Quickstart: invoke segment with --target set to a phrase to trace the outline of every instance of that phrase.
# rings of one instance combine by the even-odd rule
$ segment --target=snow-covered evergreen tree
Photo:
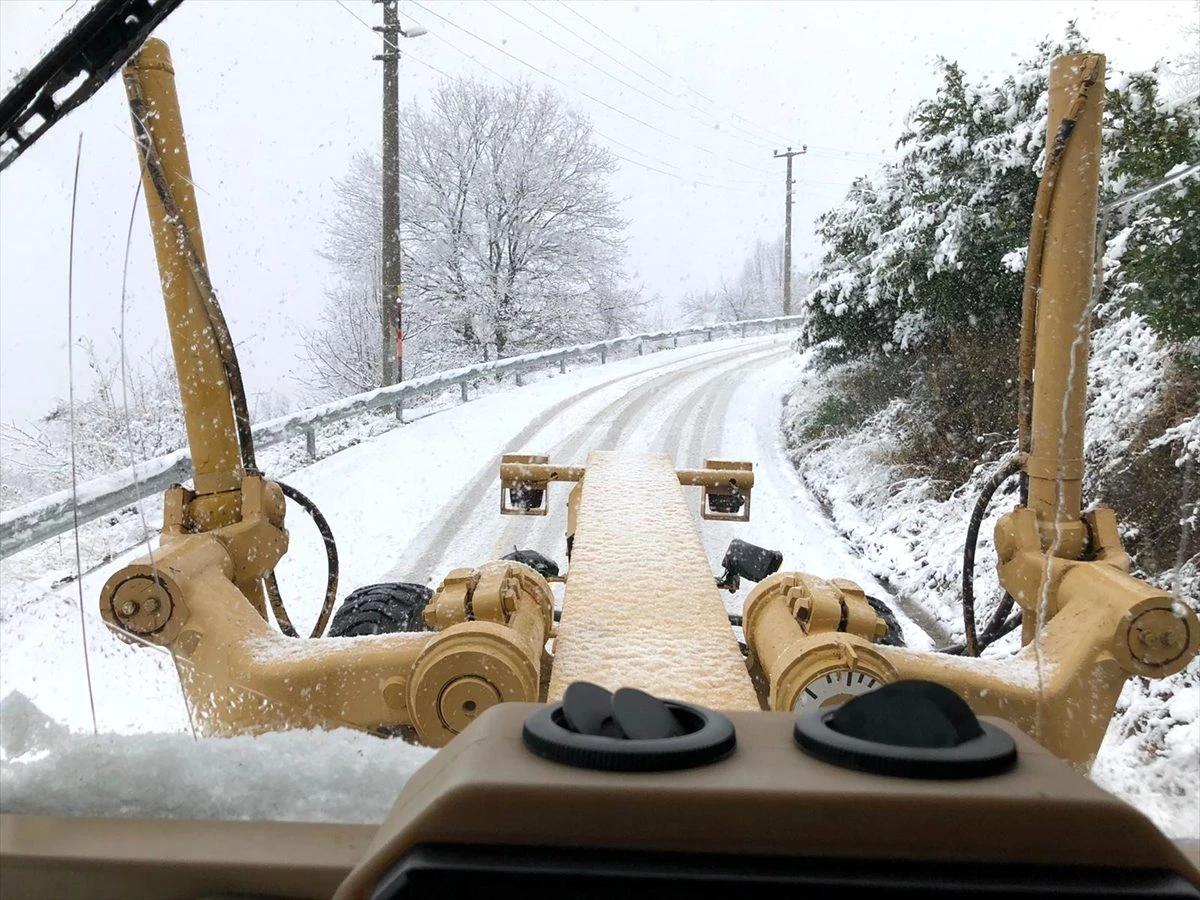
[[[1024,254],[1044,151],[1049,63],[1057,55],[1085,50],[1083,38],[1072,28],[1062,42],[1046,42],[999,85],[971,85],[957,63],[942,60],[942,84],[934,97],[914,108],[898,144],[899,160],[857,181],[842,204],[819,219],[818,231],[826,246],[816,288],[805,300],[810,317],[805,337],[811,345],[826,343],[830,357],[907,351],[960,330],[985,331],[1011,329],[1019,319]],[[1200,279],[1200,178],[1190,178],[1142,203],[1123,209],[1111,221],[1109,258],[1121,264],[1109,272],[1109,289],[1124,310],[1141,312],[1160,336],[1175,341],[1200,336],[1200,309],[1195,286]],[[1105,201],[1200,160],[1200,99],[1194,97],[1161,101],[1157,69],[1122,77],[1111,73],[1104,117]]]
[[[1054,56],[1083,50],[1082,38],[1071,28],[1063,42],[1043,42],[1033,57],[1019,64],[1015,74],[996,84],[971,84],[959,64],[941,59],[942,83],[934,97],[915,106],[897,143],[900,159],[857,181],[842,204],[818,220],[818,232],[827,247],[813,290],[804,301],[810,317],[805,337],[810,344],[826,344],[829,357],[909,351],[961,329],[991,332],[1019,322],[1023,256],[1020,251],[1027,242],[1045,139],[1049,63]]]

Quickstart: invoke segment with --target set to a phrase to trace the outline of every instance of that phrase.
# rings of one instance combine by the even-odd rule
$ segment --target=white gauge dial
[[[882,682],[865,672],[857,672],[843,669],[831,671],[823,674],[807,684],[800,692],[794,706],[794,711],[807,711],[839,705],[859,695],[881,686]]]

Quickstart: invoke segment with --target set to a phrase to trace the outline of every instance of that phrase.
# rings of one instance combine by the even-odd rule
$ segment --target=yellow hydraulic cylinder
[[[193,269],[194,260],[207,268],[196,199],[169,49],[161,40],[149,39],[123,72],[139,145],[144,189],[177,371],[181,373],[180,390],[192,460],[196,493],[203,495],[237,490],[241,485],[242,471],[231,396],[217,341],[205,309],[204,296]],[[177,223],[166,213],[160,192],[168,191],[183,220]],[[213,525],[227,524],[232,518],[224,517]],[[155,179],[155,168],[161,172],[161,179]]]
[[[1090,305],[1094,259],[1105,64],[1104,57],[1094,53],[1058,57],[1051,64],[1049,106],[1048,147],[1053,148],[1074,106],[1080,111],[1068,135],[1053,198],[1049,207],[1037,313],[1031,452],[1027,462],[1029,506],[1037,515],[1043,547],[1058,556],[1077,559],[1083,549],[1086,531],[1080,519],[1086,382],[1090,329]],[[1082,91],[1087,93],[1081,105],[1077,101]]]

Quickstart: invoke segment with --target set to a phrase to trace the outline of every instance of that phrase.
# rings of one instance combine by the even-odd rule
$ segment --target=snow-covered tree
[[[81,481],[177,450],[187,444],[177,377],[170,357],[153,353],[144,360],[127,366],[123,380],[119,359],[104,357],[90,341],[81,341],[93,385],[84,396],[76,396],[73,411],[69,401],[61,399],[35,423],[24,425],[9,423],[0,427],[5,459],[0,495],[6,507],[65,488],[71,484],[72,442],[77,480]]]
[[[1110,223],[1106,255],[1111,263],[1107,287],[1118,309],[1140,313],[1160,338],[1177,342],[1200,337],[1200,214],[1200,175],[1195,174],[1143,200],[1118,209]],[[1156,70],[1130,76],[1121,88],[1110,93],[1106,109],[1106,171],[1108,182],[1103,199],[1113,199],[1186,168],[1200,159],[1200,97],[1162,101]]]
[[[718,287],[690,292],[682,298],[680,306],[684,320],[692,324],[705,324],[742,319],[763,318],[782,315],[783,236],[773,241],[757,240],[737,276],[731,279],[722,278]],[[792,281],[793,293],[803,295],[808,277],[793,270]]]
[[[830,358],[909,351],[960,332],[1012,335],[1019,320],[1025,252],[1044,153],[1049,63],[1058,55],[1085,51],[1085,41],[1072,26],[1062,42],[1043,42],[1034,56],[1018,65],[1016,74],[997,84],[970,85],[958,64],[941,60],[942,84],[933,98],[916,105],[898,142],[899,160],[857,181],[842,204],[819,219],[818,232],[826,246],[816,289],[806,297],[808,343],[824,345]],[[1113,222],[1127,228],[1123,273],[1116,283],[1127,305],[1146,314],[1162,335],[1178,338],[1197,333],[1197,305],[1186,287],[1197,280],[1197,187],[1195,181],[1167,193],[1129,219]],[[1104,197],[1163,176],[1197,157],[1197,98],[1165,105],[1158,100],[1157,71],[1122,78],[1112,76],[1105,112],[1104,165],[1110,181]]]
[[[616,165],[610,153],[595,143],[590,123],[549,90],[537,90],[527,83],[497,86],[470,79],[443,81],[426,107],[412,106],[401,112],[401,228],[404,276],[403,300],[406,372],[413,374],[463,362],[511,355],[558,344],[615,336],[638,322],[640,301],[624,278],[623,222],[606,182]],[[336,187],[337,210],[329,223],[326,252],[339,278],[322,323],[307,336],[310,378],[334,394],[358,389],[366,374],[377,371],[381,348],[368,337],[371,317],[379,315],[381,177],[379,160],[363,153]]]
[[[875,352],[904,352],[963,329],[993,332],[1010,327],[1019,320],[1022,268],[1014,263],[1027,240],[1044,146],[1049,63],[1054,56],[1083,50],[1081,37],[1071,28],[1064,43],[1043,42],[1033,58],[1019,64],[1016,74],[997,84],[970,84],[959,64],[941,59],[942,83],[934,97],[915,106],[898,141],[899,159],[872,176],[858,179],[842,205],[819,219],[818,232],[828,248],[819,270],[817,288],[804,300],[810,316],[806,336],[812,344],[827,343],[833,357]]]

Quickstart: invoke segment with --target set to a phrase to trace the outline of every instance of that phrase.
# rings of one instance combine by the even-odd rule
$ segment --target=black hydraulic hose
[[[273,569],[264,579],[265,588],[273,612],[281,632],[286,636],[296,638],[298,634],[287,613],[279,588],[277,579]]]
[[[299,504],[314,521],[323,539],[327,560],[327,581],[325,598],[316,623],[309,637],[318,638],[324,636],[336,599],[339,576],[339,562],[335,540],[328,522],[315,504],[301,492],[287,484],[276,481],[284,495]],[[281,597],[273,570],[265,579],[267,592],[274,614],[282,632],[289,637],[299,637],[288,616]]]
[[[1022,623],[1022,610],[1018,609],[1015,613],[1001,624],[1001,618],[994,616],[991,624],[981,640],[981,650],[1000,638],[1008,634]],[[996,625],[994,631],[990,626]]]
[[[1012,630],[1009,623],[1019,624],[1021,620],[1022,610],[1018,608],[1012,620],[1007,619],[1014,605],[1014,598],[1006,592],[1004,597],[993,613],[979,640],[979,648],[980,652],[997,639]]]
[[[998,488],[1009,478],[1023,470],[1025,458],[1022,453],[1009,458],[986,482],[975,504],[969,524],[964,549],[962,579],[962,599],[965,640],[965,653],[969,656],[978,656],[980,650],[975,618],[973,586],[975,554],[977,546],[978,534],[992,497]],[[997,620],[994,616],[988,628],[990,632]]]

